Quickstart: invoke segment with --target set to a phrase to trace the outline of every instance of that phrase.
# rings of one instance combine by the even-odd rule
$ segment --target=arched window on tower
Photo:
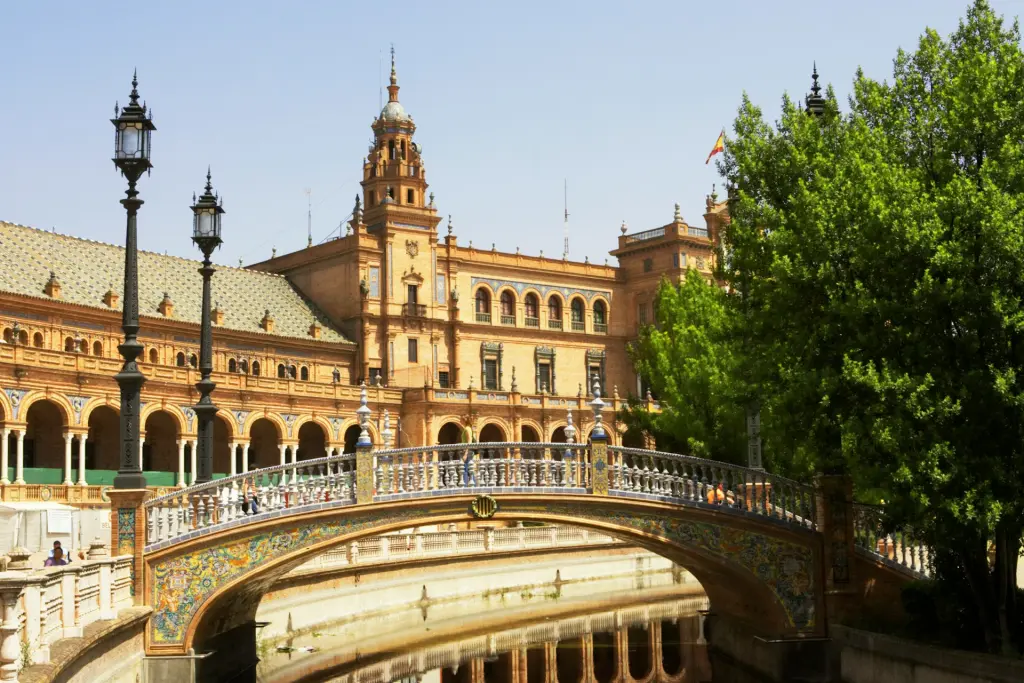
[[[189,357],[189,365],[194,368],[198,368],[198,359],[197,355],[193,353]]]
[[[606,304],[602,301],[599,300],[594,302],[593,310],[594,330],[595,333],[607,333],[607,309]]]
[[[287,375],[286,368],[283,364],[279,364],[278,367],[278,378],[286,378]]]
[[[260,376],[260,363],[257,361],[253,361],[251,371],[252,376]]]
[[[237,364],[235,359],[232,358],[228,360],[228,373],[237,373]]]
[[[571,300],[571,329],[575,331],[584,331],[585,325],[585,309],[583,300],[578,297]]]
[[[396,148],[394,139],[388,142],[389,154],[389,160],[396,160]]]
[[[500,294],[500,307],[501,323],[505,325],[515,325],[515,299],[511,291],[505,290]]]
[[[33,346],[36,348],[43,348],[43,336],[41,332],[36,332],[33,337]]]
[[[549,324],[548,327],[552,329],[562,329],[563,325],[562,316],[562,306],[561,301],[556,295],[552,295],[548,301],[548,320]]]
[[[244,359],[239,362],[239,371],[244,374],[249,374],[249,364],[247,360]]]
[[[297,369],[295,365],[290,365],[288,369],[288,374],[289,378],[293,380],[297,378]]]
[[[309,371],[306,366],[302,366],[300,370],[300,377],[301,381],[309,381]]]
[[[186,363],[185,356],[183,352],[178,352],[176,356],[176,367],[185,367]]]
[[[93,344],[93,356],[103,356],[103,347],[101,341],[95,341]]]
[[[525,324],[529,327],[539,327],[539,304],[538,297],[532,293],[528,293],[524,298],[524,306]]]
[[[149,351],[149,362],[152,364],[156,364],[158,361],[158,350],[152,347]]]
[[[476,321],[490,323],[491,321],[491,304],[489,292],[482,287],[477,290],[475,297],[475,313]]]

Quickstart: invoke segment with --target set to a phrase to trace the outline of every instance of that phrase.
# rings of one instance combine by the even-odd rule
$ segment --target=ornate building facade
[[[400,102],[397,75],[393,63],[388,101],[372,125],[374,140],[362,168],[362,186],[345,236],[243,268],[219,267],[214,277],[214,400],[221,409],[216,421],[214,472],[224,474],[353,449],[360,381],[369,383],[375,443],[379,443],[386,412],[400,446],[455,442],[467,426],[480,441],[560,441],[571,409],[584,436],[593,420],[584,406],[596,376],[608,403],[613,444],[628,438],[612,416],[630,395],[645,394],[628,360],[627,346],[643,323],[653,322],[653,299],[661,277],[677,281],[691,268],[711,275],[717,237],[727,220],[726,204],[709,195],[702,226],[687,225],[678,212],[668,224],[631,235],[624,224],[615,249],[616,267],[483,249],[461,244],[449,218],[445,229],[429,188],[414,121]],[[112,376],[119,371],[121,248],[0,221],[0,390],[0,485],[6,500],[36,498],[44,487],[56,500],[99,502],[116,469],[119,393]],[[196,418],[201,286],[197,261],[140,252],[139,260],[143,390],[143,464],[152,484],[166,487],[189,483],[195,471]]]

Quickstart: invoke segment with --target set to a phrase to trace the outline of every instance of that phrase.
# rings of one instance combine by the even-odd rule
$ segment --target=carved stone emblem
[[[419,246],[417,241],[413,240],[406,240],[406,252],[411,258],[415,258],[418,254],[419,250]]]
[[[471,503],[471,512],[475,517],[485,519],[491,518],[498,511],[498,503],[494,498],[488,495],[480,495]]]

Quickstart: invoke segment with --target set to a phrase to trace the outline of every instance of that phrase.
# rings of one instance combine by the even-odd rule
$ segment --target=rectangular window
[[[593,377],[597,377],[602,396],[607,396],[605,389],[605,382],[604,373],[601,365],[596,364],[590,366],[588,369],[588,376],[586,388],[588,396],[592,396],[593,386]]]
[[[538,364],[538,391],[551,393],[551,366],[547,363]]]
[[[678,253],[674,253],[673,256],[673,266],[674,268],[678,268],[680,264],[680,256]]]
[[[644,273],[653,271],[653,258],[647,258],[643,260],[643,269]]]
[[[378,384],[378,377],[380,383],[383,383],[382,367],[369,367],[369,376],[367,379],[367,384],[371,386]]]
[[[441,388],[449,388],[450,384],[448,371],[438,371],[438,386]]]
[[[387,363],[388,367],[388,374],[389,378],[393,378],[395,371],[395,347],[394,342],[389,342]]]
[[[418,363],[418,343],[416,339],[408,339],[408,361],[410,364],[414,364]]]
[[[369,298],[380,298],[380,285],[379,281],[380,277],[380,270],[379,266],[369,266],[369,281],[368,285],[369,289]]]
[[[410,283],[407,287],[407,302],[414,305],[418,303],[418,287]]]
[[[482,383],[482,389],[494,391],[498,389],[498,364],[496,359],[485,359],[483,363],[483,371],[484,375]]]
[[[407,204],[414,204],[415,201],[414,196],[414,190],[408,188],[407,193]]]
[[[687,268],[687,256],[685,252],[681,252],[679,255],[679,264],[681,268]]]
[[[648,324],[648,308],[646,303],[640,303],[638,307],[638,321],[640,325],[644,325]]]
[[[392,245],[389,243],[386,250],[387,264],[386,262],[389,277],[388,286],[388,297],[394,297],[394,286],[393,288],[394,281],[393,272]]]
[[[437,304],[444,304],[448,301],[446,285],[446,276],[442,274],[438,274],[436,277],[436,294],[435,299]]]

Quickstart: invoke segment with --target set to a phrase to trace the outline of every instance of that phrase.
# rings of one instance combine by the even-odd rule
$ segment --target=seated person
[[[63,566],[67,565],[68,563],[63,556],[63,551],[59,544],[55,544],[52,552],[52,556],[48,557],[44,563],[44,567]]]

